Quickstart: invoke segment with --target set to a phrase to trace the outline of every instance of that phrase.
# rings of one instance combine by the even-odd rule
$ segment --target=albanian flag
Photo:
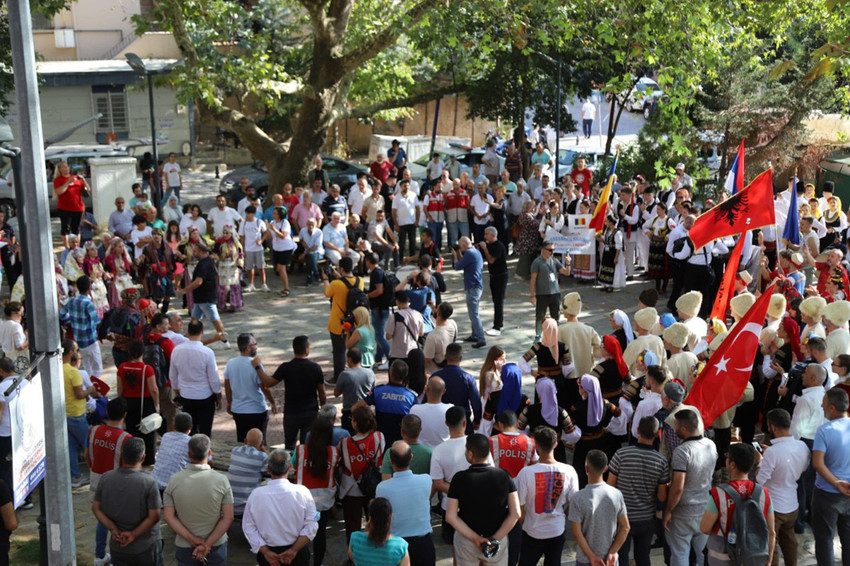
[[[768,169],[757,177],[752,183],[726,200],[699,216],[688,234],[694,245],[694,250],[699,250],[711,241],[775,223],[775,207],[773,201],[773,187],[772,170]]]

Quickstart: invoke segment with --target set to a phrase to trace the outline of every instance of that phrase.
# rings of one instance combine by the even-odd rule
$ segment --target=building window
[[[92,86],[93,107],[95,113],[101,113],[102,117],[96,121],[96,134],[102,134],[113,133],[124,139],[129,129],[129,120],[126,96],[123,86]]]
[[[36,11],[31,12],[32,24],[32,28],[35,30],[50,30],[54,29],[53,17],[49,18],[41,14]]]

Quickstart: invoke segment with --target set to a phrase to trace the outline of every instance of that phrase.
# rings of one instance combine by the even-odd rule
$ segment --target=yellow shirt
[[[325,296],[332,299],[331,311],[328,322],[327,329],[331,334],[342,335],[343,331],[342,320],[345,314],[348,296],[348,287],[340,280],[333,280],[325,290]],[[353,276],[346,278],[353,287],[355,286],[355,280],[357,280],[357,285],[361,290],[364,289],[363,278]]]
[[[78,417],[86,414],[86,399],[77,399],[74,392],[74,387],[78,386],[83,387],[83,382],[82,377],[79,371],[69,364],[64,364],[63,369],[65,389],[65,394],[66,416],[71,417]]]

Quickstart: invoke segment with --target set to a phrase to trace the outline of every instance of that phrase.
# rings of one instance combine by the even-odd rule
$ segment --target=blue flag
[[[787,244],[800,245],[800,241],[799,216],[797,200],[797,188],[798,180],[795,174],[793,181],[793,185],[791,189],[791,193],[790,204],[783,232],[782,237]]]

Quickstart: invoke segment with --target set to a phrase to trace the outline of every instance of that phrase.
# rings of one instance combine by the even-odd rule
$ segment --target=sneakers
[[[501,329],[491,328],[484,332],[489,336],[500,336],[501,334]]]
[[[247,293],[254,292],[258,290],[252,285],[250,284],[244,288],[243,291]]]
[[[268,284],[263,284],[261,288],[259,289],[263,292],[267,292],[266,293],[270,292],[270,288],[266,285]]]
[[[483,348],[487,346],[486,342],[478,342],[472,345],[473,349],[478,349]]]
[[[34,504],[31,500],[27,499],[21,506],[20,508],[24,510],[29,510],[34,508]]]
[[[111,562],[111,556],[108,552],[101,558],[99,558],[95,557],[94,564],[96,566],[107,566],[112,563]]]
[[[326,386],[333,387],[336,385],[337,381],[336,379],[332,378],[331,379],[325,378],[323,381]]]
[[[477,339],[472,336],[469,336],[462,341],[465,342],[475,342],[476,340]]]
[[[387,361],[384,361],[376,366],[376,369],[380,371],[388,370],[389,365]]]
[[[82,487],[89,484],[89,478],[84,476],[79,476],[71,479],[71,488],[76,489]]]

